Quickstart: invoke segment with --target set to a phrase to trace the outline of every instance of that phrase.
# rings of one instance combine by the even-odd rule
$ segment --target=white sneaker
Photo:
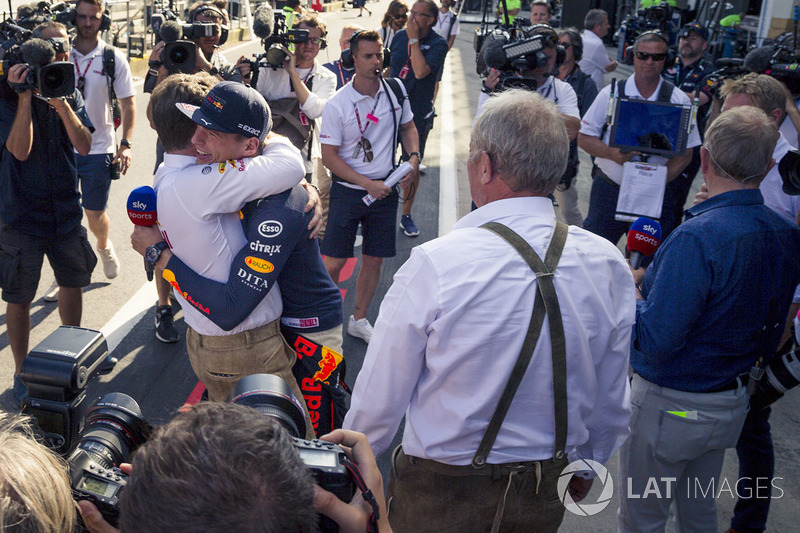
[[[50,287],[46,292],[43,298],[44,302],[57,302],[59,295],[59,285],[55,280]]]
[[[426,165],[422,164],[420,164],[418,168],[419,168],[419,173],[422,174],[426,174],[428,168]]]
[[[112,243],[109,239],[107,242],[107,248],[103,249],[97,249],[99,255],[102,261],[105,276],[109,279],[113,279],[118,275],[119,267],[119,262]]]
[[[352,336],[360,338],[369,344],[373,331],[373,327],[365,317],[356,321],[351,314],[349,321],[347,331]]]

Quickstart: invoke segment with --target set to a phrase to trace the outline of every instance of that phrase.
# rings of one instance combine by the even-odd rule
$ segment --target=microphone
[[[746,56],[742,64],[743,67],[748,70],[755,73],[762,74],[769,70],[771,65],[771,61],[775,53],[775,50],[773,46],[763,46],[750,51]]]
[[[38,38],[32,38],[21,45],[20,49],[24,62],[35,67],[42,67],[54,61],[56,57],[56,53],[54,47],[46,41]]]
[[[162,40],[168,43],[180,40],[183,34],[183,30],[181,26],[177,21],[170,20],[162,23],[159,31],[159,35]]]
[[[256,9],[253,15],[253,24],[252,29],[254,34],[262,40],[268,37],[273,33],[274,27],[274,13],[272,7],[268,3],[264,3]]]
[[[152,226],[156,224],[157,220],[157,201],[156,194],[152,187],[148,186],[140,186],[131,191],[127,203],[127,211],[129,218],[134,225],[141,226]],[[143,260],[148,281],[152,281],[153,277],[153,266],[145,259]]]
[[[373,74],[377,77],[382,77],[381,70],[377,69],[376,68],[373,72]]]
[[[506,54],[502,47],[506,44],[505,39],[494,39],[489,41],[488,41],[483,53],[485,64],[489,67],[495,69],[500,69],[504,67],[506,63]]]
[[[627,247],[630,252],[630,264],[633,269],[639,268],[644,257],[652,256],[661,243],[661,228],[659,223],[647,217],[639,217],[632,225],[627,236]]]

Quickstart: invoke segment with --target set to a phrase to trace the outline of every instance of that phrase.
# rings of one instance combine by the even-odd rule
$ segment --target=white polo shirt
[[[297,149],[283,137],[269,140],[261,157],[196,166],[194,157],[165,153],[164,162],[157,170],[154,180],[157,198],[159,228],[174,254],[199,275],[223,283],[228,280],[230,266],[235,254],[247,243],[237,211],[249,201],[281,192],[298,184],[305,174],[302,157]],[[187,295],[177,286],[170,270],[164,270],[164,278],[172,284],[188,325],[200,334],[218,336],[234,334],[264,325],[279,318],[282,312],[282,300],[276,284],[251,314],[231,331],[224,331],[208,318],[202,294]]]
[[[582,119],[580,133],[588,136],[599,137],[607,117],[611,86],[609,85],[602,89]],[[623,166],[609,159],[595,158],[595,164],[613,181],[619,185],[622,180]],[[632,74],[625,82],[625,94],[627,98],[636,99],[644,99],[638,90]],[[690,106],[691,102],[684,92],[676,87],[673,91],[669,102]],[[692,148],[701,144],[698,128],[695,120],[685,148]],[[652,164],[665,165],[669,159],[662,156],[653,155],[649,157],[648,162]],[[663,82],[661,79],[657,88],[647,100],[656,101]],[[611,127],[608,127],[602,139],[604,143],[608,145]]]
[[[103,54],[106,43],[100,38],[97,47],[85,55],[73,48],[69,59],[75,64],[75,73],[76,85],[80,76],[85,77],[85,84],[83,92],[86,111],[95,129],[92,135],[92,145],[89,154],[106,154],[115,152],[113,121],[110,103],[107,78],[103,73]],[[135,95],[135,90],[128,60],[119,49],[114,48],[115,60],[115,74],[114,89],[118,99],[126,98]]]
[[[583,50],[582,59],[577,62],[582,71],[590,75],[599,90],[605,86],[604,79],[606,68],[611,62],[602,39],[590,30],[586,30],[582,33],[583,45]]]
[[[436,24],[433,26],[433,30],[447,41],[449,42],[449,37],[455,35],[459,35],[460,31],[460,23],[456,14],[449,10],[443,13],[439,11]]]
[[[392,169],[392,156],[395,123],[394,115],[399,125],[406,124],[414,119],[404,85],[399,84],[404,96],[402,106],[398,104],[394,93],[387,83],[381,83],[375,98],[359,93],[350,82],[339,90],[328,102],[324,109],[320,137],[321,144],[337,146],[339,155],[352,169],[369,179],[384,179]],[[354,159],[353,154],[361,135],[358,123],[360,119],[362,131],[366,127],[364,137],[370,141],[374,156],[372,162],[365,162],[363,149]],[[363,188],[347,182],[340,183],[350,188],[363,190]],[[366,117],[371,113],[377,120],[376,124]],[[358,119],[355,113],[358,108]]]

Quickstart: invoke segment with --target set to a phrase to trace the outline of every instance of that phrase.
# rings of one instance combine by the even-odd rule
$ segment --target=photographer
[[[316,60],[321,49],[325,47],[326,27],[323,21],[315,15],[305,15],[296,21],[296,29],[308,30],[308,41],[296,43],[294,54],[284,47],[285,57],[283,68],[273,69],[266,67],[261,68],[255,88],[268,102],[275,121],[274,132],[287,136],[302,153],[305,161],[306,177],[310,179],[315,166],[314,161],[321,157],[319,143],[319,131],[323,109],[336,90],[336,76]],[[249,63],[240,60],[238,66],[245,80],[249,80],[251,72]]]
[[[226,12],[218,8],[215,4],[207,2],[196,2],[190,6],[188,23],[205,23],[214,25],[213,35],[194,38],[197,53],[194,72],[205,71],[223,80],[242,82],[242,75],[237,66],[229,63],[219,50],[221,46],[223,34],[227,38],[228,17]],[[173,72],[169,72],[161,64],[165,41],[161,41],[155,45],[151,54],[151,58],[158,58],[159,70],[158,82]]]
[[[30,326],[30,305],[36,295],[44,254],[48,257],[61,291],[58,305],[62,324],[80,326],[82,310],[82,288],[89,284],[97,259],[88,242],[86,231],[81,225],[82,215],[79,198],[75,151],[82,155],[88,154],[92,145],[91,123],[85,111],[83,99],[77,89],[68,97],[44,99],[26,83],[30,70],[23,62],[9,68],[7,81],[1,82],[3,96],[0,100],[0,140],[4,146],[0,156],[0,218],[3,224],[0,234],[0,285],[3,299],[8,303],[6,318],[9,344],[15,360],[14,386],[15,397],[21,402],[28,391],[19,374],[28,350]],[[68,35],[64,24],[49,22],[37,27],[32,34],[35,39],[56,39],[65,52],[56,55],[51,43],[30,40],[44,50],[44,54],[56,60],[67,61],[69,51]],[[46,64],[53,60],[43,59]]]
[[[540,62],[542,58],[534,59],[535,68],[523,68],[515,71],[515,75],[527,79],[534,80],[536,84],[536,91],[546,99],[554,102],[564,122],[570,140],[575,139],[580,128],[580,115],[577,96],[570,84],[552,75],[558,68],[557,61],[559,38],[555,30],[545,23],[530,27],[529,35],[533,36],[540,35],[544,38],[542,52],[547,59],[546,63]],[[483,84],[484,88],[480,96],[476,115],[476,119],[483,113],[483,107],[489,98],[489,95],[497,90],[504,73],[496,69],[492,69]]]
[[[27,418],[8,414],[0,413],[0,531],[42,533],[73,533],[76,519],[76,511],[64,462],[53,451],[36,441]]]
[[[97,239],[97,250],[102,262],[105,275],[108,279],[116,278],[119,268],[119,261],[109,238],[110,222],[107,210],[111,181],[127,173],[131,162],[131,144],[136,116],[133,80],[127,58],[119,51],[105,43],[100,37],[101,29],[108,17],[102,0],[79,0],[75,7],[75,23],[77,31],[70,59],[75,65],[77,87],[84,99],[87,112],[95,129],[92,138],[92,147],[88,156],[77,155],[77,160],[82,202],[89,228]],[[116,148],[113,102],[118,102],[121,111],[121,140]]]
[[[301,533],[317,530],[317,511],[335,520],[343,533],[365,533],[372,510],[363,500],[359,492],[349,505],[317,486],[286,432],[270,417],[260,415],[248,407],[224,403],[201,403],[158,429],[150,440],[139,448],[132,463],[130,476],[120,507],[120,530],[124,533],[148,533],[202,531],[209,533],[248,532],[279,533]],[[337,430],[323,439],[342,445],[357,465],[378,503],[380,511],[379,533],[391,532],[387,518],[382,478],[365,435],[351,431]],[[85,524],[92,533],[109,533],[117,531],[105,522],[91,503],[81,501],[80,508]]]

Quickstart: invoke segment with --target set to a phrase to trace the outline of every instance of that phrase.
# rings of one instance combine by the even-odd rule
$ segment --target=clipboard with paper
[[[667,177],[667,167],[643,162],[628,162],[623,165],[623,176],[617,203],[615,216],[616,220],[634,222],[638,217],[660,218],[662,209]]]

